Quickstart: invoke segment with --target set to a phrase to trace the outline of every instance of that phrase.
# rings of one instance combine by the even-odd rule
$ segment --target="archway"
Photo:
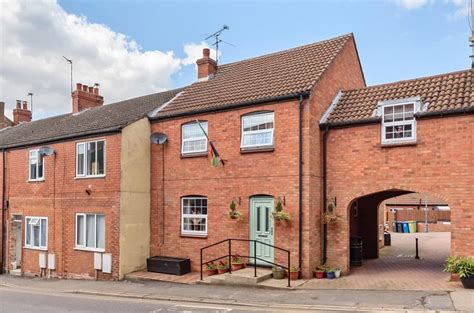
[[[374,288],[382,286],[384,281],[390,281],[392,286],[399,284],[412,289],[422,289],[427,283],[434,287],[448,286],[449,274],[443,272],[443,263],[450,253],[450,242],[449,213],[445,212],[448,205],[444,200],[438,200],[436,206],[431,203],[420,203],[420,199],[427,199],[431,196],[416,193],[416,191],[396,189],[390,189],[366,195],[353,199],[350,203],[348,209],[350,251],[349,255],[350,273],[357,280],[367,280],[374,284]],[[402,203],[402,201],[411,198],[418,199],[418,203]],[[416,250],[417,241],[419,246],[418,255]],[[358,243],[362,243],[359,251]],[[394,208],[400,212],[394,213]],[[442,204],[443,210],[438,209]]]

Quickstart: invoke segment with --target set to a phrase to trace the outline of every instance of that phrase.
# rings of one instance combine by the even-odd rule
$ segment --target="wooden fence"
[[[410,221],[425,222],[425,211],[421,210],[399,210],[395,212],[387,212],[387,222],[400,221]],[[450,211],[428,211],[427,221],[431,223],[435,223],[439,221],[450,221]]]

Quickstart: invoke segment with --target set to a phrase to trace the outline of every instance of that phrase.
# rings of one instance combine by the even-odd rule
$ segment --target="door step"
[[[257,277],[254,277],[254,267],[247,267],[237,271],[233,271],[232,274],[228,273],[217,275],[209,276],[204,279],[203,283],[213,284],[220,285],[234,285],[257,286],[261,282],[266,280],[272,278],[272,270],[265,268],[257,268]]]
[[[16,269],[14,270],[10,270],[9,273],[10,275],[15,276],[22,276],[21,269]]]

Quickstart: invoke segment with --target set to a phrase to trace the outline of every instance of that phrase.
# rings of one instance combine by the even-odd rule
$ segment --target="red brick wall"
[[[94,252],[75,250],[75,213],[100,213],[105,214],[106,228],[106,253],[112,253],[113,274],[101,274],[101,278],[106,279],[118,277],[119,245],[119,218],[120,180],[120,134],[102,137],[51,144],[57,155],[45,157],[45,180],[41,182],[28,182],[28,149],[15,149],[7,152],[7,197],[9,201],[8,218],[8,227],[12,228],[10,221],[12,214],[22,214],[24,223],[24,216],[40,216],[48,217],[48,252],[56,254],[56,270],[53,274],[62,277],[94,277],[95,273],[93,267]],[[75,179],[75,142],[106,138],[106,178]],[[28,274],[39,274],[38,250],[23,248],[22,259],[22,270]],[[84,190],[89,187],[93,190],[89,196]],[[13,242],[10,242],[10,258],[13,247]],[[22,242],[24,242],[24,226]]]
[[[152,145],[151,242],[151,255],[164,255],[191,258],[194,271],[199,269],[199,254],[200,248],[226,238],[249,238],[249,196],[264,194],[287,199],[285,210],[291,214],[292,222],[275,223],[275,245],[292,250],[292,263],[297,262],[298,224],[297,220],[298,202],[298,101],[290,101],[283,103],[266,105],[225,112],[183,118],[159,122],[152,125],[152,132],[164,132],[170,138],[164,147],[165,165],[165,228],[163,245],[162,220],[162,146]],[[275,114],[275,150],[271,152],[250,153],[240,154],[240,141],[241,115],[259,110],[272,110]],[[208,121],[208,134],[227,164],[212,168],[210,164],[210,157],[180,158],[181,132],[181,124],[197,119]],[[200,195],[208,197],[208,238],[200,238],[180,237],[181,216],[180,198],[186,195]],[[240,197],[242,203],[236,207],[244,216],[243,221],[231,220],[228,215],[229,205],[232,200]],[[247,244],[243,244],[237,252],[242,255],[248,255]],[[223,248],[216,248],[216,253],[224,255],[228,251]]]
[[[357,88],[365,86],[363,75],[358,58],[354,40],[351,39],[324,74],[314,89],[310,101],[310,110],[309,121],[305,118],[305,126],[309,127],[309,131],[305,132],[304,137],[304,173],[305,177],[303,186],[303,190],[305,195],[304,210],[304,240],[305,244],[303,250],[303,267],[309,272],[320,263],[322,253],[321,216],[323,202],[322,193],[322,134],[319,127],[319,121],[339,91],[345,89]]]
[[[417,124],[418,145],[387,148],[380,147],[380,124],[373,124],[354,127],[330,130],[328,140],[328,174],[329,196],[337,197],[339,220],[330,227],[328,239],[331,244],[328,255],[330,262],[340,265],[347,271],[349,262],[349,223],[347,209],[352,201],[359,197],[386,190],[395,189],[429,194],[445,200],[451,208],[452,236],[451,253],[458,255],[474,255],[474,242],[465,239],[474,237],[474,200],[472,196],[472,186],[474,186],[474,158],[474,115],[429,119],[420,119]]]

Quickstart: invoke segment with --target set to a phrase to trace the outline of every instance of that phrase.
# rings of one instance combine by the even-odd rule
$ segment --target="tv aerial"
[[[474,68],[474,15],[473,0],[470,0],[469,2],[468,13],[468,21],[471,32],[471,35],[469,39],[471,50],[472,48],[472,52],[470,56],[471,60],[471,68]]]
[[[214,43],[210,44],[215,47],[216,54],[215,58],[217,64],[218,63],[219,43],[223,43],[236,47],[234,44],[227,42],[219,38],[224,30],[229,30],[229,26],[228,26],[224,24],[221,29],[220,29],[214,33],[206,37],[204,40],[208,40],[209,39],[214,38]]]

